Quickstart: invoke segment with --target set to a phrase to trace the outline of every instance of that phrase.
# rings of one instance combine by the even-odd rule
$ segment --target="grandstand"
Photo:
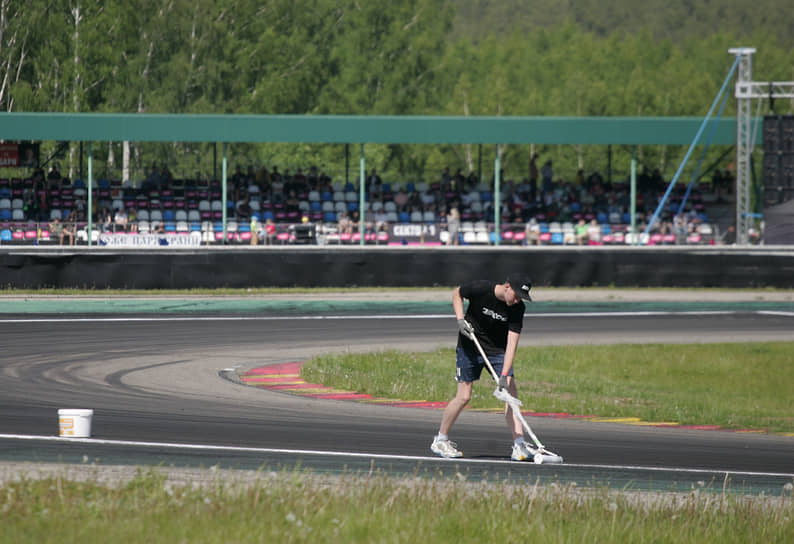
[[[459,245],[487,245],[497,243],[515,245],[659,245],[720,243],[719,225],[711,222],[706,206],[714,200],[711,186],[703,183],[687,198],[685,210],[679,210],[685,187],[674,191],[660,222],[648,235],[631,236],[627,182],[608,184],[594,171],[581,186],[557,179],[549,192],[534,191],[525,180],[519,183],[507,180],[499,194],[501,210],[499,232],[495,232],[493,186],[470,176],[431,182],[404,181],[370,184],[365,192],[363,215],[359,209],[359,188],[354,184],[335,181],[309,168],[307,178],[280,174],[280,181],[250,177],[229,185],[224,200],[220,181],[173,179],[156,187],[142,182],[138,188],[117,180],[99,179],[93,190],[92,242],[101,243],[114,236],[114,245],[124,245],[123,239],[151,235],[175,241],[186,236],[195,245],[267,243],[270,237],[273,243],[361,244],[359,227],[345,228],[340,225],[342,218],[364,216],[364,244],[442,245],[450,242],[446,226],[446,214],[451,207],[458,207],[461,218]],[[87,189],[82,180],[46,179],[41,174],[25,179],[0,179],[0,243],[18,245],[59,245],[50,231],[53,220],[75,227],[75,244],[87,244]],[[638,196],[639,221],[653,210],[660,196],[659,187],[644,187]],[[310,238],[296,236],[296,227],[308,224],[313,227]],[[275,235],[267,238],[262,227],[267,221],[275,225]],[[575,236],[577,222],[587,225],[581,236]],[[293,198],[284,197],[287,190]]]

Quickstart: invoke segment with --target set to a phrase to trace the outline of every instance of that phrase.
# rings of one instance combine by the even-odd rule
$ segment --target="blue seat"
[[[333,201],[333,195],[330,191],[325,191],[321,193],[321,201]]]
[[[563,233],[559,232],[555,232],[551,234],[551,243],[554,244],[563,244]]]
[[[549,231],[549,224],[544,222],[540,223],[539,224],[540,232],[543,233],[548,233]]]
[[[164,227],[166,232],[174,232],[176,231],[176,227],[174,223],[172,222],[165,222]]]
[[[598,212],[596,216],[596,218],[597,222],[601,224],[608,223],[608,217],[606,213],[602,212]]]
[[[5,241],[11,241],[12,239],[12,233],[11,231],[7,229],[3,229],[0,233],[0,240]]]
[[[601,231],[602,235],[604,235],[611,234],[612,228],[611,230],[611,225],[607,224],[603,224],[602,226],[601,224]]]
[[[572,202],[570,205],[570,211],[574,213],[578,213],[581,212],[581,204],[578,202]]]
[[[12,218],[12,213],[10,209],[1,209],[0,212],[0,220],[5,221],[10,221]]]
[[[336,220],[336,216],[335,212],[329,211],[324,213],[323,220],[326,222],[335,222]]]
[[[491,202],[493,199],[493,194],[489,191],[482,191],[481,194],[481,201],[484,202]]]
[[[171,222],[175,220],[175,213],[173,210],[169,209],[168,210],[164,210],[162,213],[163,221],[167,222]]]
[[[190,232],[201,232],[201,224],[197,222],[190,223],[189,228]]]
[[[312,201],[310,204],[310,210],[314,212],[321,211],[322,211],[322,205],[320,201]]]
[[[402,223],[409,223],[411,218],[409,213],[405,211],[403,211],[399,213],[398,217],[398,221]]]
[[[214,232],[222,232],[223,230],[223,223],[221,222],[216,222],[213,224],[213,228]]]
[[[267,219],[274,220],[275,217],[273,212],[269,210],[267,210],[263,212],[262,217],[262,221],[266,221]]]
[[[347,208],[348,212],[350,212],[357,211],[359,207],[357,202],[348,202],[347,204]]]
[[[624,212],[622,215],[622,222],[627,224],[631,223],[631,214],[628,212]]]

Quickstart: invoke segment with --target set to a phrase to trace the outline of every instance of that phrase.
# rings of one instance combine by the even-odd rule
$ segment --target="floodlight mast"
[[[751,223],[750,202],[750,187],[751,183],[750,168],[750,156],[754,144],[751,140],[751,99],[786,98],[794,98],[794,82],[752,82],[752,55],[756,52],[756,48],[746,47],[729,48],[729,53],[737,56],[739,60],[735,94],[737,100],[736,181],[736,242],[740,245],[745,245],[749,243],[749,232]]]

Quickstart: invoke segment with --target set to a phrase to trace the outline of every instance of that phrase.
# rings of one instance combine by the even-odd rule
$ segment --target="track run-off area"
[[[97,472],[127,466],[253,470],[308,470],[326,474],[384,474],[537,483],[553,482],[618,489],[687,491],[693,489],[779,495],[794,481],[794,437],[756,432],[713,431],[528,415],[528,420],[543,442],[566,459],[564,465],[538,465],[509,461],[509,441],[501,414],[466,410],[456,424],[454,436],[466,456],[457,460],[436,459],[428,450],[442,413],[436,408],[386,405],[304,395],[247,385],[240,377],[252,369],[304,361],[317,354],[383,350],[427,351],[454,345],[456,327],[450,304],[451,290],[373,291],[240,297],[61,297],[17,296],[0,298],[0,463],[4,477],[45,464],[64,463]],[[571,291],[540,290],[528,311],[520,345],[794,341],[794,297],[793,293],[676,292]],[[92,438],[59,438],[57,410],[61,408],[93,408]]]

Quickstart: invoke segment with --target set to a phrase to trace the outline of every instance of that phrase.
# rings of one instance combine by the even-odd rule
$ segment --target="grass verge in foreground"
[[[636,417],[649,422],[674,422],[684,425],[707,424],[733,428],[763,429],[772,432],[794,432],[794,396],[790,393],[794,379],[794,367],[791,363],[794,342],[741,343],[672,345],[658,344],[633,345],[528,347],[518,349],[515,366],[519,394],[526,410],[612,417]],[[454,381],[455,355],[453,349],[440,349],[430,353],[413,353],[390,351],[367,354],[324,355],[308,361],[302,371],[303,378],[310,382],[382,397],[408,400],[449,401],[454,395],[456,386]],[[497,408],[501,405],[492,397],[493,383],[485,370],[472,395],[471,408]]]
[[[418,478],[395,480],[377,475],[327,479],[295,473],[260,472],[255,480],[231,485],[219,480],[199,486],[169,485],[164,476],[152,470],[116,487],[91,482],[75,482],[58,476],[36,481],[25,479],[0,486],[0,510],[3,518],[0,542],[72,543],[139,542],[418,542],[673,542],[677,544],[708,542],[787,542],[794,530],[794,502],[791,497],[763,498],[700,493],[698,489],[686,494],[633,494],[605,490],[582,492],[571,486],[510,485],[502,483],[443,482]]]

